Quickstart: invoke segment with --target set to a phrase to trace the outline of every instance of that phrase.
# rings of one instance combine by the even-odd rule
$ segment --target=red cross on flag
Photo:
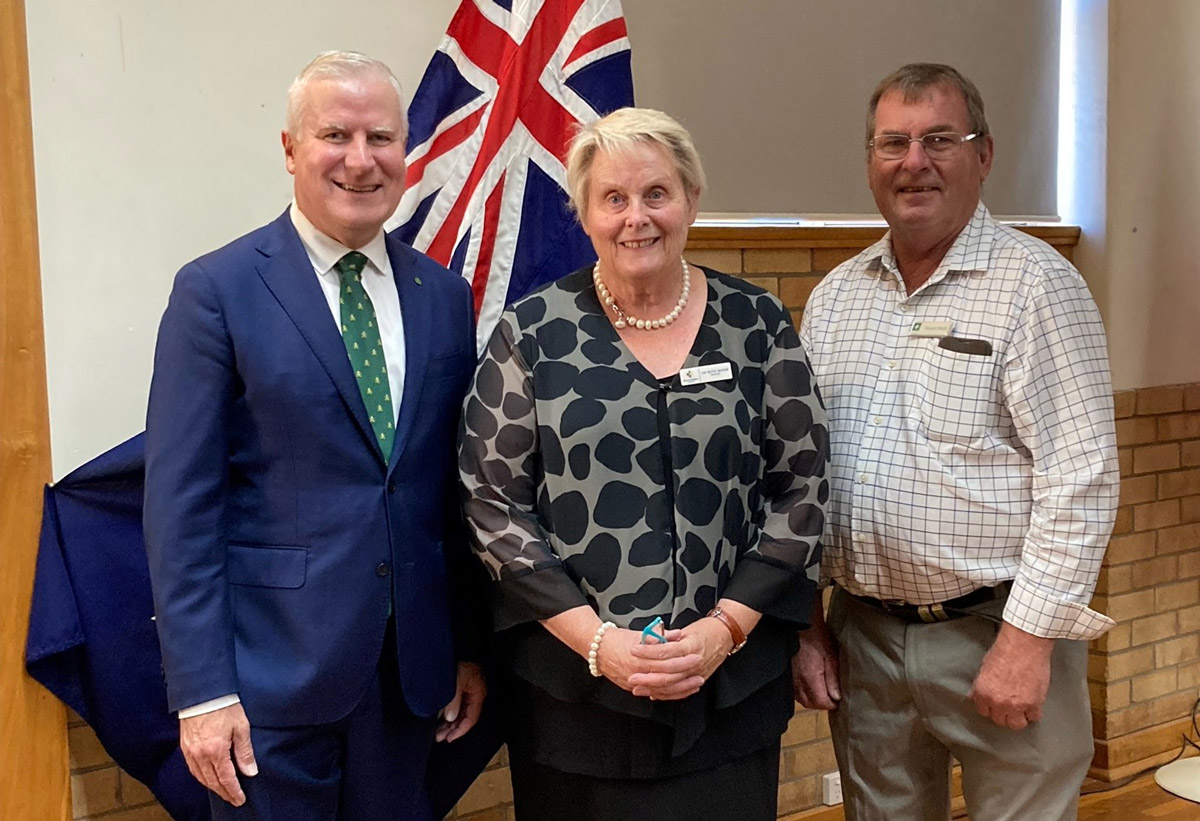
[[[619,0],[463,0],[413,97],[409,115],[407,191],[389,225],[399,238],[460,274],[472,284],[479,321],[478,337],[481,349],[506,303],[595,259],[594,251],[566,206],[564,156],[575,126],[633,102],[629,41]]]

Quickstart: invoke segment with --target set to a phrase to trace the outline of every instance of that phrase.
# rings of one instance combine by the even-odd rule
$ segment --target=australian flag
[[[505,305],[532,290],[596,259],[592,247],[567,207],[565,153],[576,126],[633,103],[630,46],[619,0],[463,0],[413,97],[409,112],[408,189],[388,226],[397,237],[468,279],[474,291],[480,350],[486,342]]]

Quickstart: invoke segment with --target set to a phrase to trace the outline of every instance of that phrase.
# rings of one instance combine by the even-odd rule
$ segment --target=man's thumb
[[[233,748],[234,756],[240,770],[245,776],[254,776],[258,774],[258,769],[251,741],[248,727],[239,727],[234,729]]]

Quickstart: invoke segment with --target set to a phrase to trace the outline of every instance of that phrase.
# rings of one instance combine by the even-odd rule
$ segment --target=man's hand
[[[242,806],[246,799],[234,768],[234,760],[242,774],[251,777],[258,773],[250,736],[250,726],[242,705],[238,703],[210,712],[180,720],[180,745],[190,772],[203,785],[234,806]]]
[[[799,648],[792,660],[793,687],[795,700],[808,709],[835,710],[841,698],[837,642],[824,619],[822,602],[818,596],[812,618],[812,626],[798,633]]]
[[[981,667],[970,692],[970,696],[980,714],[989,718],[999,726],[1019,730],[1041,719],[1042,706],[1048,693],[1054,640],[1035,636],[1004,622],[994,643],[984,657]]]
[[[435,734],[436,740],[440,742],[451,742],[465,735],[478,721],[487,691],[484,675],[479,665],[471,662],[459,662],[457,670],[456,694],[449,704],[441,711],[441,719]]]

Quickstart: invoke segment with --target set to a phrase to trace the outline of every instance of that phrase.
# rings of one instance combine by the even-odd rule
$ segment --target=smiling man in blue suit
[[[192,773],[209,789],[214,818],[313,819],[428,819],[431,812],[421,784],[433,739],[454,740],[475,724],[484,696],[483,678],[468,649],[476,630],[461,579],[473,568],[461,531],[454,485],[456,419],[475,364],[471,295],[466,282],[382,231],[404,190],[406,121],[400,87],[386,65],[356,53],[333,52],[320,55],[291,84],[283,145],[296,199],[277,220],[185,266],[177,276],[158,336],[147,421],[145,531],[170,707],[179,711],[181,744]]]

